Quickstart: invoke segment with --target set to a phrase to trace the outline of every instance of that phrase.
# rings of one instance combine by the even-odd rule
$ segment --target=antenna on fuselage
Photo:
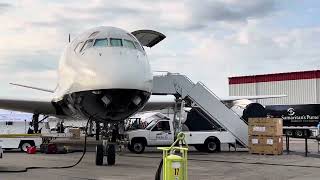
[[[71,37],[70,32],[68,38],[69,44],[71,41]]]

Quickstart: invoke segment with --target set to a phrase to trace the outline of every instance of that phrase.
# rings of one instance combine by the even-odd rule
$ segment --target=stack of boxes
[[[283,150],[283,140],[282,136],[283,128],[282,119],[280,118],[249,118],[249,152],[252,154],[263,154],[278,155],[282,154]]]

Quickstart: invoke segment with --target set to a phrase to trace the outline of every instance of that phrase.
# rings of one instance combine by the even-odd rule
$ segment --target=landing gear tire
[[[107,146],[107,161],[108,165],[114,165],[116,160],[115,158],[116,156],[115,145],[113,144],[111,144]]]
[[[145,144],[144,143],[139,141],[136,141],[132,143],[132,147],[131,147],[133,152],[137,154],[140,154],[144,152],[145,148]]]
[[[220,143],[217,139],[213,138],[210,138],[206,140],[204,144],[205,150],[209,153],[218,152],[220,149]]]
[[[96,161],[95,161],[97,166],[99,166],[103,165],[104,154],[103,149],[103,145],[100,144],[96,146]]]

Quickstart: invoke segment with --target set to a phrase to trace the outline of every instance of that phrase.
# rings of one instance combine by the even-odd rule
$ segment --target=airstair
[[[210,117],[211,117],[210,121],[217,123],[226,130],[230,132],[237,140],[242,146],[248,147],[248,125],[233,111],[226,106],[221,101],[211,90],[206,87],[203,83],[199,82],[195,84],[187,77],[185,75],[169,73],[165,75],[158,75],[153,77],[153,87],[152,94],[157,95],[172,95],[179,96],[183,99],[189,99]]]

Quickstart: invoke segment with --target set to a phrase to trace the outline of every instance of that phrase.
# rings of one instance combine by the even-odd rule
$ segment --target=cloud
[[[68,32],[72,38],[89,28],[103,25],[120,27],[130,31],[141,29],[153,29],[164,33],[168,37],[152,49],[146,48],[153,69],[184,73],[194,81],[202,81],[219,95],[227,96],[227,77],[233,75],[241,75],[288,71],[314,69],[315,64],[319,64],[319,41],[317,24],[310,27],[302,26],[288,29],[285,25],[290,23],[291,15],[297,13],[287,4],[273,0],[256,0],[252,1],[234,0],[204,0],[200,3],[192,0],[186,0],[182,1],[174,0],[152,1],[146,0],[129,1],[123,0],[112,1],[96,0],[89,2],[80,0],[76,3],[69,1],[52,1],[32,0],[21,0],[12,10],[1,14],[2,10],[14,6],[9,4],[0,6],[0,22],[2,22],[0,38],[4,45],[0,45],[0,69],[4,75],[0,79],[3,83],[0,95],[6,95],[12,93],[27,96],[36,96],[32,90],[22,90],[26,93],[19,94],[20,88],[6,87],[8,81],[25,82],[46,87],[55,87],[54,69],[58,66],[58,60],[63,48],[67,43]],[[280,22],[281,17],[284,21]]]
[[[0,3],[0,14],[1,14],[11,7],[12,7],[12,5],[8,3]]]

